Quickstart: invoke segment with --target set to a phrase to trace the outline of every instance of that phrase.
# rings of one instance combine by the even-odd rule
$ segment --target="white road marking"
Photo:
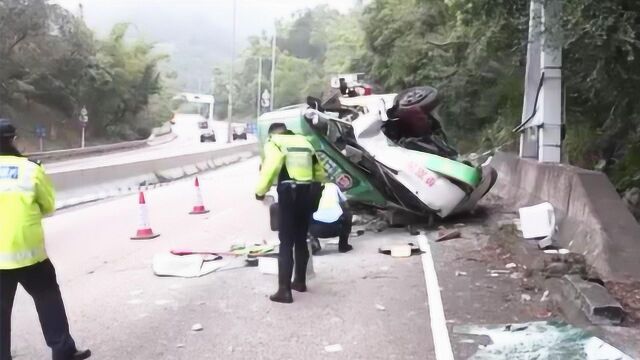
[[[419,237],[419,244],[423,254],[421,255],[426,286],[431,324],[431,331],[433,339],[435,355],[437,360],[454,360],[454,358],[445,317],[442,301],[441,294],[431,250],[428,239],[423,233]]]

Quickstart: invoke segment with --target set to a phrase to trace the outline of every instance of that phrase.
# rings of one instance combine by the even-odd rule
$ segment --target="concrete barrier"
[[[566,165],[540,163],[534,160],[522,159],[513,154],[497,153],[493,158],[491,163],[499,173],[498,180],[491,192],[501,198],[505,204],[514,209],[547,201],[554,206],[559,224],[559,232],[556,239],[560,245],[574,252],[583,254],[590,265],[605,282],[628,282],[637,281],[640,276],[640,226],[624,204],[611,183],[603,173],[586,170]]]
[[[214,169],[218,167],[238,162],[258,154],[258,143],[252,142],[248,143],[244,142],[223,148],[161,158],[148,159],[124,164],[101,166],[85,169],[54,171],[49,174],[57,191],[58,209],[102,199],[116,195],[129,193],[137,191],[141,187],[154,187],[162,183],[177,180],[194,174],[198,172]]]

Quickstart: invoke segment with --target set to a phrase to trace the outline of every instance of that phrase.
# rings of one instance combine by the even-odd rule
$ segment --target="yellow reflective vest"
[[[325,182],[326,176],[324,169],[315,154],[314,148],[304,136],[300,135],[284,135],[271,135],[268,142],[264,145],[264,159],[261,167],[260,176],[256,190],[256,194],[261,196],[265,195],[282,170],[284,166],[290,179],[298,182],[310,182],[314,181]]]
[[[42,167],[25,158],[12,156],[0,156],[0,270],[23,268],[43,261],[47,259],[41,222],[43,216],[52,213],[55,209],[55,196],[52,184]]]

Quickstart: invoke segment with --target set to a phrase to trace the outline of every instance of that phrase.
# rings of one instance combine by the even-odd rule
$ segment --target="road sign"
[[[87,107],[83,107],[80,112],[80,115],[79,120],[83,127],[85,127],[89,120],[88,116],[88,112],[86,108]]]
[[[265,89],[261,97],[261,105],[263,108],[267,108],[270,106],[271,98],[269,91]]]
[[[80,116],[79,119],[82,127],[81,140],[81,148],[85,148],[85,129],[89,120],[88,116],[88,112],[85,106],[84,105],[80,112]]]
[[[39,138],[46,138],[46,133],[47,133],[46,129],[47,128],[40,124],[37,124],[35,130],[36,136]]]

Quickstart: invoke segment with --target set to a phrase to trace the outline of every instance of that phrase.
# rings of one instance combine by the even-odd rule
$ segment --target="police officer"
[[[354,248],[348,242],[352,227],[352,215],[348,209],[347,200],[345,196],[336,184],[332,183],[325,183],[318,209],[313,215],[310,226],[309,232],[312,242],[312,248],[314,254],[321,250],[321,246],[318,239],[325,238],[339,237],[338,248],[340,253],[345,253],[350,251]]]
[[[68,322],[54,267],[46,255],[41,217],[55,211],[54,190],[42,167],[21,156],[14,144],[16,129],[7,119],[0,119],[0,360],[11,360],[11,318],[12,308],[18,284],[22,286],[33,298],[47,345],[52,349],[52,360],[76,360],[89,358],[91,354],[90,350],[79,351],[70,335]]]
[[[293,303],[291,289],[301,292],[306,292],[306,269],[309,257],[309,253],[306,241],[311,215],[316,211],[322,189],[321,184],[326,178],[322,165],[317,158],[313,147],[304,136],[293,134],[281,123],[273,123],[269,129],[270,137],[264,148],[264,159],[261,166],[260,178],[256,190],[256,199],[262,200],[277,176],[277,185],[279,209],[279,235],[280,243],[278,263],[278,291],[269,297],[273,302],[288,303]],[[291,282],[294,265],[293,256],[294,247],[296,256],[294,280]]]

